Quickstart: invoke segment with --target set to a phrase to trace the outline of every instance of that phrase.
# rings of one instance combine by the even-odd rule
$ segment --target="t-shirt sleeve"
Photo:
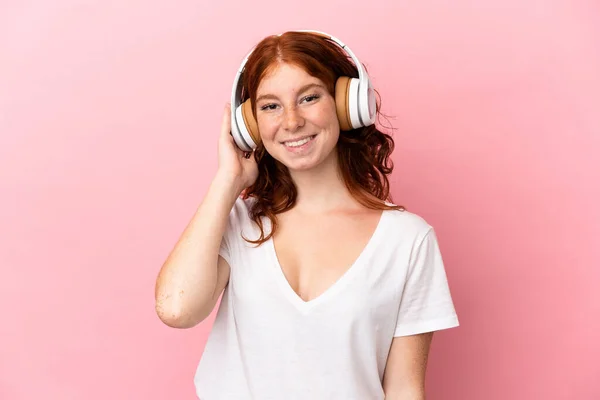
[[[219,254],[231,267],[232,262],[231,259],[231,255],[228,231],[230,228],[230,219],[228,219],[228,224],[227,222],[226,230],[222,237],[218,255]]]
[[[248,210],[244,201],[241,197],[238,197],[231,210],[228,216],[226,226],[221,241],[218,254],[225,259],[230,266],[231,267],[233,263],[234,254],[236,250],[236,242],[237,238],[240,234],[242,221],[241,219]]]
[[[436,235],[431,226],[426,233],[411,255],[407,275],[399,309],[398,317],[394,336],[404,336],[457,327],[459,323],[451,295],[443,261]]]

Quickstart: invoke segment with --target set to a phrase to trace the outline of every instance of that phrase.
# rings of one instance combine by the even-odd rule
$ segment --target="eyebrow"
[[[326,89],[322,84],[316,83],[310,83],[301,87],[298,91],[298,93],[300,93],[305,92],[305,91],[314,87],[320,88],[322,89]],[[265,94],[260,96],[256,99],[256,103],[264,99],[277,99],[277,96],[276,96],[272,94]]]

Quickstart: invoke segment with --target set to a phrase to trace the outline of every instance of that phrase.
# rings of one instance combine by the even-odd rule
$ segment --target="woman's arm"
[[[155,303],[157,315],[166,325],[177,328],[191,328],[206,318],[213,309],[229,278],[229,266],[225,260],[218,255],[222,237],[226,228],[229,214],[240,192],[234,181],[217,175],[211,184],[206,195],[163,265],[157,278],[155,290]]]
[[[385,400],[425,400],[425,378],[428,355],[433,335],[433,332],[407,336],[394,337],[388,358],[383,381],[383,387],[385,395]]]
[[[244,152],[237,148],[231,135],[230,106],[228,103],[223,112],[221,131],[218,144],[219,160],[219,167],[206,195],[163,265],[156,280],[155,291],[156,312],[161,320],[169,326],[177,328],[191,328],[206,318],[213,309],[218,298],[229,280],[230,266],[219,254],[221,241],[227,226],[230,213],[241,192],[255,181],[258,175],[258,168],[254,157],[245,157]]]

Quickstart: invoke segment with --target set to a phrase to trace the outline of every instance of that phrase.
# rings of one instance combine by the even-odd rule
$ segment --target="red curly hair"
[[[258,87],[262,79],[280,63],[292,64],[303,69],[309,74],[321,80],[326,86],[330,94],[335,98],[335,84],[338,76],[358,77],[357,68],[345,52],[336,44],[322,36],[306,32],[295,32],[291,31],[278,36],[268,36],[258,43],[246,63],[243,78],[242,102],[249,98],[254,106],[252,111],[256,120],[256,96]],[[394,142],[391,136],[377,129],[375,125],[341,132],[337,145],[338,162],[344,182],[352,196],[363,205],[369,208],[383,210],[390,209],[405,210],[402,206],[385,204],[386,200],[392,204],[387,176],[393,171],[393,164],[390,156],[394,148]],[[259,226],[262,235],[256,240],[244,239],[258,245],[270,239],[277,229],[277,220],[276,215],[292,208],[296,202],[297,190],[287,168],[266,151],[260,142],[254,153],[259,172],[257,180],[242,193],[243,198],[255,198],[250,210],[251,219]],[[263,215],[270,219],[272,227],[271,232],[265,236],[262,220]],[[376,112],[380,116],[380,102],[377,101]]]

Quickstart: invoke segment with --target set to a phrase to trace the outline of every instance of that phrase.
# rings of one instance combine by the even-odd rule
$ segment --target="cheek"
[[[275,134],[277,130],[277,123],[274,117],[258,117],[257,123],[261,138],[261,140],[266,142],[271,141],[274,139]]]
[[[339,122],[337,118],[335,103],[332,101],[322,105],[314,116],[314,120],[318,125],[322,127],[326,127],[332,129],[339,129]]]

